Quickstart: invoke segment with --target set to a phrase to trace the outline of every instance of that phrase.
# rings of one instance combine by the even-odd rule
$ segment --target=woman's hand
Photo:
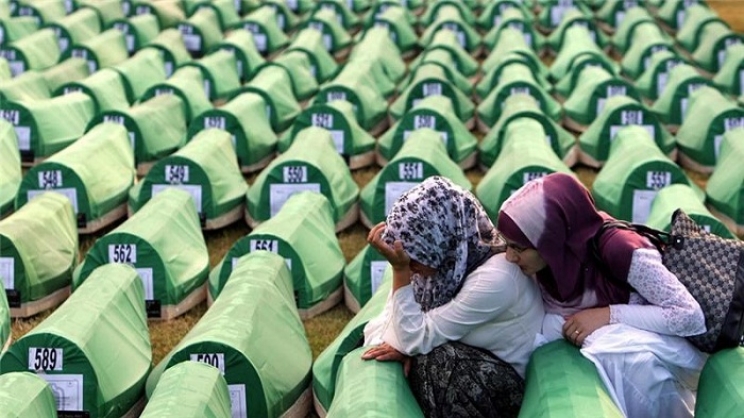
[[[397,240],[391,246],[382,239],[382,235],[385,229],[386,225],[383,221],[374,226],[370,231],[367,238],[367,242],[381,254],[392,266],[395,271],[408,271],[410,264],[410,258],[404,249],[401,241]]]
[[[374,359],[378,361],[397,361],[402,363],[404,374],[407,378],[410,369],[411,361],[411,357],[405,355],[386,343],[382,343],[382,344],[369,349],[362,355],[362,359],[366,360],[370,360]]]
[[[582,345],[586,337],[602,326],[609,324],[610,314],[610,307],[587,309],[567,317],[563,327],[563,334],[565,339],[578,346]]]

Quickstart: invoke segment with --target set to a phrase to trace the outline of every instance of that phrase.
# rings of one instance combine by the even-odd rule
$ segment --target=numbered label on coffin
[[[258,251],[269,251],[280,255],[285,258],[285,262],[290,272],[292,272],[293,260],[302,265],[300,260],[293,248],[283,240],[273,235],[267,234],[251,234],[240,239],[230,248],[225,257],[225,261],[220,268],[220,282],[226,282],[232,272],[237,265],[240,258],[251,252]]]
[[[15,259],[11,257],[0,257],[0,281],[1,279],[5,290],[14,290],[15,266]]]
[[[291,166],[282,166],[281,177],[282,183],[273,183],[269,185],[269,196],[270,216],[272,217],[276,215],[288,199],[294,194],[306,191],[321,193],[321,188],[320,183],[314,182],[310,182],[310,178],[308,166],[304,165],[293,165]]]
[[[449,84],[447,84],[443,81],[434,79],[419,82],[416,86],[411,89],[407,101],[407,108],[408,110],[416,108],[423,99],[432,96],[447,96],[455,103],[455,96]]]
[[[62,348],[51,348],[29,347],[28,356],[28,369],[35,372],[55,370],[53,371],[63,371],[63,360],[64,354]]]
[[[341,154],[345,154],[345,139],[348,135],[345,133],[350,131],[348,124],[342,116],[329,112],[318,112],[310,115],[310,122],[311,126],[318,127],[328,130],[331,133],[336,150]]]
[[[199,362],[207,364],[216,368],[220,371],[223,376],[225,373],[225,358],[224,353],[199,353],[195,354],[191,353],[190,356],[190,360],[194,362]]]
[[[268,251],[274,253],[279,254],[279,246],[280,244],[278,240],[266,239],[250,239],[249,244],[249,252],[260,251]],[[240,257],[233,257],[231,261],[231,269],[234,270],[238,263]],[[292,268],[292,262],[291,258],[285,258],[285,262],[290,272]]]
[[[48,384],[55,398],[58,411],[80,412],[84,410],[83,401],[84,376],[81,374],[51,374],[39,373],[38,376],[42,377]],[[69,415],[72,416],[87,416],[86,412],[81,412],[81,415]]]
[[[137,244],[126,243],[112,244],[108,245],[108,263],[115,263],[128,264],[135,268],[143,284],[145,300],[150,301],[155,300],[154,292],[153,273],[153,268],[137,266]]]
[[[201,51],[202,39],[198,29],[191,25],[183,24],[178,25],[178,29],[181,34],[184,44],[187,50],[191,52],[197,52]]]
[[[651,123],[652,118],[645,114],[644,110],[636,109],[631,110],[622,110],[616,113],[612,117],[614,121],[619,122],[619,124],[614,124],[610,126],[610,141],[614,140],[621,129],[628,126],[640,126],[646,130],[652,139],[656,140],[656,127]]]

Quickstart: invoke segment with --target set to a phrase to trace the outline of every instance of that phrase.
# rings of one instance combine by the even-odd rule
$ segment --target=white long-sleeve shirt
[[[540,333],[544,312],[539,290],[533,279],[525,276],[515,264],[509,263],[502,252],[492,257],[467,276],[460,291],[451,301],[437,308],[424,312],[416,301],[410,285],[400,288],[390,297],[382,314],[368,323],[365,329],[365,345],[375,345],[385,341],[401,352],[408,355],[426,354],[436,347],[450,341],[457,341],[491,351],[495,356],[509,363],[523,376],[530,356],[534,348],[536,336]]]

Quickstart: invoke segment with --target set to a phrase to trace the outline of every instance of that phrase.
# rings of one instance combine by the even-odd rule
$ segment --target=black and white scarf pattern
[[[470,192],[442,177],[435,176],[427,179],[401,196],[388,214],[383,238],[390,246],[396,240],[400,240],[405,250],[411,259],[438,271],[435,275],[427,277],[414,274],[411,280],[416,300],[426,312],[451,300],[459,290],[466,276],[495,253],[490,244],[498,240],[495,228],[477,198]]]

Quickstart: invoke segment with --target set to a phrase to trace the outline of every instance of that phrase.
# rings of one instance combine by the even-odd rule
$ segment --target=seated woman
[[[524,390],[524,374],[544,317],[540,295],[534,280],[523,275],[517,267],[507,262],[502,251],[491,245],[498,242],[494,227],[474,195],[442,177],[431,177],[401,196],[392,208],[385,223],[378,224],[369,233],[368,242],[388,259],[393,269],[392,293],[382,314],[368,323],[365,329],[365,345],[376,345],[364,354],[365,359],[403,361],[413,391],[426,417],[510,417],[518,415]]]
[[[524,273],[537,277],[546,312],[543,333],[548,339],[564,338],[580,347],[583,355],[593,361],[616,403],[628,417],[693,417],[697,379],[707,357],[682,337],[705,333],[704,315],[698,303],[672,273],[664,267],[659,251],[645,238],[631,231],[610,228],[600,236],[595,257],[592,242],[603,223],[612,217],[597,210],[587,189],[574,177],[564,174],[552,174],[528,183],[512,195],[501,207],[497,226],[507,243],[506,258],[520,267]]]

